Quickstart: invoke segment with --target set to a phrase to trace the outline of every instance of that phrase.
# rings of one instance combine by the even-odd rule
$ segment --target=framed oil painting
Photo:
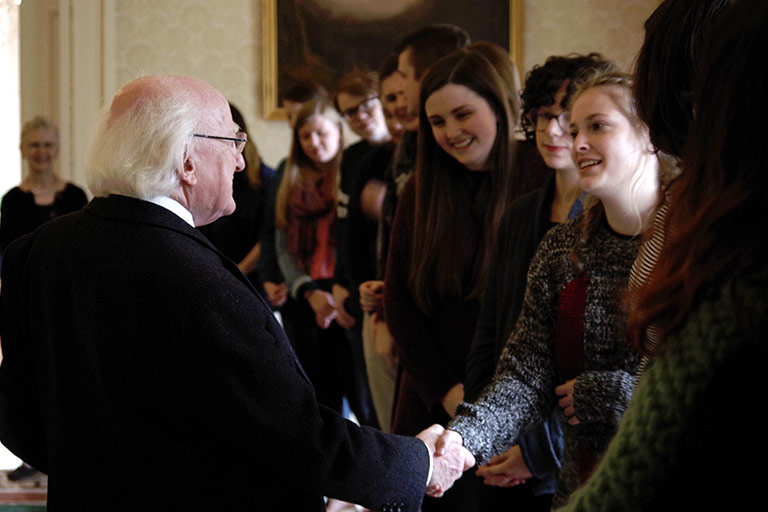
[[[268,119],[285,119],[285,114],[280,106],[283,95],[295,82],[314,80],[330,90],[341,75],[355,68],[377,69],[386,57],[393,53],[395,45],[404,35],[429,23],[450,23],[463,27],[470,35],[473,41],[490,41],[508,49],[518,64],[522,62],[522,0],[369,0],[261,0],[264,44],[263,63],[263,114]]]

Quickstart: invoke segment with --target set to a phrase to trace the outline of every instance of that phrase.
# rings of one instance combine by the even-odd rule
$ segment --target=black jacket
[[[244,510],[323,510],[321,495],[341,498],[376,509],[417,511],[424,493],[429,463],[428,452],[421,441],[384,435],[371,429],[359,428],[316,403],[314,391],[268,306],[233,263],[221,254],[199,232],[162,207],[132,198],[112,196],[94,199],[84,210],[55,220],[11,245],[5,255],[2,280],[2,343],[5,358],[0,369],[0,439],[19,457],[49,474],[49,510],[191,509]]]

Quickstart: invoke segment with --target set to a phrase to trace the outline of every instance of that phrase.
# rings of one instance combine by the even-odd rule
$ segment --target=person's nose
[[[555,137],[564,135],[565,131],[560,125],[557,117],[552,117],[549,121],[544,132],[551,137]]]
[[[237,154],[236,165],[235,172],[239,172],[245,169],[245,160],[243,155],[242,152]]]
[[[445,126],[445,134],[448,139],[452,139],[461,135],[463,131],[460,124],[452,120],[447,120]]]
[[[575,153],[582,153],[586,152],[589,148],[589,144],[586,136],[582,133],[578,133],[573,140],[573,149]]]
[[[395,106],[396,110],[407,109],[408,106],[406,97],[403,91],[399,91],[396,97],[395,104]]]

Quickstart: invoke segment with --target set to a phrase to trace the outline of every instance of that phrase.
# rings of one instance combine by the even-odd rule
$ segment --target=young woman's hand
[[[346,288],[338,284],[334,284],[332,288],[332,295],[336,305],[337,314],[336,321],[338,325],[345,329],[351,328],[355,323],[355,318],[346,312],[344,305],[344,303],[350,294]]]
[[[569,424],[574,425],[580,424],[574,407],[574,386],[577,379],[572,379],[555,388],[556,395],[561,396],[558,403],[567,419]]]
[[[525,464],[519,445],[515,445],[505,452],[494,457],[486,464],[478,468],[476,474],[484,479],[484,483],[489,486],[506,487],[512,487],[523,483],[533,476]]]
[[[361,309],[366,312],[372,312],[380,310],[383,306],[384,281],[376,280],[370,280],[362,283],[359,287],[360,301]]]
[[[264,281],[263,286],[270,304],[274,307],[280,307],[287,301],[287,288],[285,283],[276,283],[268,281]]]
[[[305,297],[315,314],[316,322],[320,328],[327,329],[338,314],[333,296],[329,293],[319,289],[314,289],[306,292]]]
[[[464,397],[464,389],[462,383],[458,383],[451,388],[446,394],[441,401],[442,406],[451,418],[455,416],[457,407]]]

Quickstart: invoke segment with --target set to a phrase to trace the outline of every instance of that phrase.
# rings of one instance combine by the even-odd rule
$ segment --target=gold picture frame
[[[279,78],[278,47],[280,41],[278,31],[278,0],[260,0],[262,7],[262,29],[263,41],[262,64],[262,96],[263,114],[266,119],[273,120],[286,120],[286,113],[279,104]],[[523,53],[523,0],[509,0],[509,32],[508,37],[509,45],[509,51],[522,73]],[[313,25],[322,25],[322,20],[314,20]],[[442,7],[452,0],[441,0]]]

